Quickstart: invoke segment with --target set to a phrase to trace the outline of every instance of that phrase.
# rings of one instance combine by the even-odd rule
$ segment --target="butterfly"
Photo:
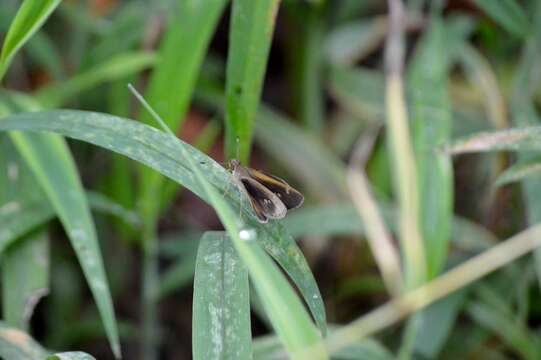
[[[297,190],[292,187],[285,181],[275,176],[241,165],[238,160],[232,159],[230,163],[233,181],[243,196],[247,197],[250,201],[252,207],[260,223],[267,223],[269,219],[279,219],[284,218],[288,210],[294,209],[300,207],[304,201],[303,195]]]

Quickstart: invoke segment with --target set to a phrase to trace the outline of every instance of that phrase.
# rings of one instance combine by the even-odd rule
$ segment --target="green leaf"
[[[296,177],[309,187],[312,192],[321,198],[331,200],[345,197],[347,193],[345,179],[345,166],[319,139],[312,135],[307,133],[278,113],[262,107],[258,114],[258,121],[256,129],[256,135],[259,145],[269,154],[286,167],[291,175]]]
[[[307,236],[320,236],[361,235],[365,235],[365,229],[361,218],[352,203],[340,203],[338,204],[313,206],[311,207],[306,206],[302,208],[290,213],[283,221],[284,226],[293,237]],[[483,227],[463,218],[454,215],[451,231],[451,235],[454,245],[466,251],[479,251],[487,248],[496,243],[497,239]],[[380,203],[379,206],[387,226],[392,230],[396,230],[397,212],[396,208],[388,204]]]
[[[539,354],[540,344],[536,339],[534,334],[530,334],[528,329],[522,324],[512,317],[512,314],[506,313],[488,304],[480,302],[475,302],[467,306],[467,312],[477,323],[486,328],[499,335],[503,341],[514,349],[523,359],[534,360],[539,358]]]
[[[359,341],[355,344],[347,347],[332,354],[332,359],[341,360],[391,360],[396,359],[384,346],[374,339],[367,338]],[[280,358],[280,353],[283,353],[283,347],[276,336],[263,336],[255,339],[253,344],[255,360],[270,360]]]
[[[320,337],[296,295],[276,266],[255,241],[258,236],[255,228],[247,227],[242,218],[238,219],[229,204],[225,201],[224,197],[207,179],[203,174],[201,162],[197,162],[187,149],[186,145],[181,142],[149,105],[145,102],[143,98],[136,94],[138,98],[166,131],[168,136],[179,145],[181,154],[187,161],[189,168],[193,173],[196,184],[200,186],[202,192],[213,207],[232,240],[238,254],[246,266],[256,288],[259,293],[267,313],[272,314],[271,323],[293,359],[304,358],[309,356],[324,359],[328,358]]]
[[[230,174],[222,167],[201,152],[173,137],[146,125],[112,116],[102,114],[78,111],[50,111],[52,112],[17,114],[0,120],[0,130],[52,131],[104,147],[122,154],[141,162],[183,185],[205,200],[210,200],[195,178],[186,161],[185,150],[203,170],[206,178],[214,187],[223,191],[229,186],[228,199],[236,208],[240,202],[238,190],[230,186]],[[304,258],[292,239],[278,222],[272,222],[264,226],[257,222],[249,204],[244,201],[242,211],[247,222],[259,232],[258,240],[292,277],[308,304],[323,333],[325,329],[324,325],[325,313],[319,290]],[[303,308],[289,286],[269,259],[264,260],[264,254],[256,244],[249,244],[250,265],[246,264],[251,275],[257,268],[257,276],[264,276],[264,289],[259,289],[273,306],[272,316],[283,309],[282,301],[287,301],[287,306],[296,316],[279,316],[282,334],[289,334],[296,326],[289,323],[293,319],[304,328],[297,333],[283,336],[295,348],[317,342],[317,337],[307,324]]]
[[[414,346],[415,351],[425,357],[431,359],[437,359],[448,338],[453,331],[456,320],[463,305],[467,293],[466,289],[452,294],[437,302],[429,306],[420,313],[422,325],[418,331]]]
[[[459,64],[462,66],[469,81],[474,86],[476,86],[483,95],[483,100],[486,116],[494,128],[501,129],[508,126],[506,103],[503,96],[502,91],[499,86],[498,81],[489,61],[483,55],[478,49],[469,44],[464,44],[459,52],[458,59]]]
[[[387,34],[388,26],[388,20],[387,16],[373,16],[371,17],[355,18],[338,24],[328,31],[324,43],[324,49],[328,62],[334,65],[350,66],[369,56],[374,52],[378,50],[384,41]],[[423,26],[423,19],[419,11],[408,11],[404,17],[406,30],[415,29]],[[366,14],[374,10],[364,9]],[[362,3],[370,6],[370,1]],[[409,4],[409,10],[413,10],[411,4]],[[350,11],[348,15],[355,15]],[[376,2],[371,5],[378,4]]]
[[[332,97],[343,109],[354,116],[358,127],[363,126],[363,123],[368,123],[381,122],[384,118],[384,84],[384,76],[382,72],[377,71],[362,67],[349,68],[336,66],[330,68],[329,79],[329,90]],[[481,127],[488,128],[486,122],[477,121],[482,115],[475,114],[475,119],[471,116],[467,117],[463,109],[451,109],[458,123],[453,125],[453,131],[456,133],[472,132],[471,127],[477,130]],[[413,105],[411,99],[408,103],[408,108]],[[336,142],[342,139],[338,136]]]
[[[354,115],[346,111],[339,110],[332,118],[333,125],[329,132],[328,144],[333,153],[342,158],[350,154],[361,133],[366,129],[367,125]],[[378,145],[376,148],[375,153],[372,159],[377,159],[378,149],[382,147]],[[382,182],[377,181],[371,176],[369,176],[372,181],[380,186]],[[370,162],[370,168],[373,168],[376,161],[376,160]],[[368,170],[369,174],[372,174],[372,171]]]
[[[193,353],[194,359],[251,359],[251,335],[248,273],[238,256],[228,236],[221,232],[207,232],[202,236],[197,256],[194,285],[192,331]]]
[[[109,288],[105,274],[102,258],[94,226],[83,189],[73,160],[64,139],[58,135],[48,134],[32,134],[12,133],[11,136],[17,148],[29,165],[59,217],[70,239],[100,312],[113,351],[116,357],[120,357],[120,350],[118,338],[118,332]]]
[[[199,196],[205,199],[199,188],[193,181],[193,175],[186,169],[177,145],[173,143],[173,148],[159,150],[168,161],[161,170],[156,168],[158,159],[152,157],[157,151],[156,144],[170,143],[169,137],[164,137],[160,132],[158,137],[152,136],[147,139],[140,138],[137,134],[142,131],[137,124],[131,122],[125,132],[122,125],[118,124],[118,118],[92,113],[80,113],[89,116],[83,121],[92,123],[96,117],[103,117],[101,122],[107,124],[108,132],[93,125],[79,129],[76,138],[83,136],[91,142],[99,140],[101,145],[122,153],[130,157],[143,162],[183,185]],[[258,240],[288,274],[296,284],[305,299],[322,334],[326,334],[326,318],[324,306],[317,284],[302,253],[292,238],[278,222],[262,227],[262,233]],[[231,189],[229,173],[211,159],[188,145],[188,149],[198,162],[208,164],[204,165],[207,176],[211,177],[212,184],[223,192],[239,195],[236,189]],[[329,158],[329,163],[335,159],[319,145],[306,142],[307,148],[302,151],[313,150],[319,157],[310,154],[314,165],[318,165],[322,159]],[[144,141],[145,154],[134,153],[133,150],[141,146],[138,141],[120,144],[124,149],[118,149],[111,138],[113,132],[128,141],[127,135],[132,134],[136,140]],[[248,203],[244,201],[244,212],[253,219],[253,223],[258,224]],[[334,171],[338,179],[342,178],[339,167],[327,166],[326,171]],[[71,126],[69,122],[64,119],[63,131],[70,131]],[[97,137],[84,135],[85,131],[91,134],[99,130]],[[112,127],[113,119],[117,120],[116,125]],[[277,121],[273,129],[278,129]],[[177,174],[170,167],[176,168]]]
[[[135,121],[99,113],[71,110],[58,110],[42,112],[13,114],[0,120],[0,130],[16,130],[40,132],[54,132],[106,148],[138,161],[158,171],[183,185],[207,201],[182,155],[181,150],[182,143],[199,162],[203,162],[206,174],[214,185],[225,191],[228,181],[229,173],[222,167],[207,156],[187,144],[175,141],[168,135],[154,128]],[[232,189],[231,193],[238,195],[238,191]],[[255,221],[254,214],[250,214]]]
[[[356,63],[360,59],[377,49],[385,37],[387,28],[386,19],[382,18],[374,17],[366,20],[360,20],[348,22],[340,25],[331,30],[327,35],[325,41],[325,50],[326,56],[329,62],[334,65],[350,65]]]
[[[148,20],[148,15],[153,13],[160,7],[159,3],[148,4],[148,6],[141,6],[141,4],[129,2],[121,5],[112,16],[106,20],[107,26],[103,26],[102,17],[97,18],[90,13],[90,23],[105,30],[98,39],[92,42],[93,46],[83,58],[81,68],[85,69],[91,67],[96,64],[102,63],[116,54],[128,52],[142,43],[145,32],[145,25]],[[164,10],[168,10],[173,5],[173,1],[169,3]],[[87,13],[87,11],[82,11],[75,9],[74,13]],[[68,8],[67,3],[64,3],[63,9]],[[81,22],[76,20],[74,21],[80,26]],[[126,92],[125,84],[122,89]]]
[[[43,222],[43,219],[51,216],[52,211],[48,205],[42,206],[46,201],[30,170],[22,160],[12,143],[6,135],[0,135],[0,173],[4,175],[0,177],[0,253],[2,253],[9,244]],[[9,324],[24,328],[23,322],[16,321]],[[11,296],[5,292],[10,292],[4,286],[4,296]],[[28,245],[21,248],[21,253],[25,253],[24,248],[29,248]],[[14,251],[14,258],[18,257],[18,251]],[[22,311],[14,317],[22,317]],[[4,312],[6,318],[12,316]],[[31,237],[38,238],[37,233]],[[10,263],[15,266],[15,261]]]
[[[176,259],[186,257],[194,258],[195,259],[200,239],[203,233],[203,230],[190,229],[186,229],[178,232],[168,233],[160,236],[159,247],[160,256],[170,259]]]
[[[61,54],[50,37],[42,32],[37,32],[28,43],[27,46],[28,55],[49,74],[51,75],[53,79],[58,80],[64,76],[63,63],[62,64]]]
[[[84,4],[76,3],[64,2],[59,9],[58,14],[61,17],[67,22],[76,25],[73,30],[80,33],[69,39],[76,42],[82,40],[76,36],[78,35],[85,34],[99,35],[104,36],[108,34],[112,26],[110,21],[104,17],[100,16],[96,16],[91,12],[86,10]],[[81,44],[77,44],[73,47],[81,49],[79,46]]]
[[[214,118],[207,123],[198,135],[194,142],[194,147],[203,152],[208,153],[216,142],[222,135],[221,126]],[[165,185],[162,192],[162,207],[166,208],[180,191],[182,188],[173,182],[169,181]]]
[[[290,72],[290,89],[292,97],[291,103],[295,109],[295,116],[306,130],[310,131],[317,136],[321,136],[325,125],[325,117],[323,83],[323,50],[321,45],[326,27],[326,8],[323,3],[315,4],[308,4],[301,2],[284,2],[285,8],[291,28],[289,29],[287,47]]]
[[[536,157],[519,162],[506,169],[503,173],[500,174],[495,183],[495,186],[498,187],[502,186],[522,180],[526,178],[538,175],[541,173],[541,162],[539,157]]]
[[[274,353],[283,349],[282,345],[279,338],[275,335],[267,335],[263,336],[260,336],[254,339],[253,344],[253,356],[255,360],[263,360],[267,358],[275,358]]]
[[[449,140],[452,129],[452,119],[450,99],[447,91],[449,64],[448,42],[446,40],[446,27],[441,18],[434,14],[431,18],[429,30],[422,38],[415,52],[410,71],[409,85],[412,95],[412,133],[416,155],[418,188],[423,190],[419,193],[420,199],[420,225],[426,249],[427,269],[429,279],[433,278],[438,275],[445,265],[447,256],[450,226],[453,212],[453,173],[452,164],[449,156],[433,150],[434,147]]]
[[[246,0],[234,0],[232,8],[226,76],[226,152],[229,159],[239,157],[241,162],[246,164],[248,162],[254,129],[255,119],[258,107],[274,27],[279,5],[279,0],[262,0],[258,1]]]
[[[76,75],[66,80],[42,87],[35,96],[39,102],[51,108],[58,107],[66,103],[86,90],[93,88],[102,83],[122,79],[129,75],[138,73],[147,68],[151,67],[157,62],[157,58],[156,54],[147,52],[128,52],[117,54],[92,68]]]
[[[330,81],[329,83],[331,94],[341,106],[361,119],[368,121],[384,121],[384,95],[385,91],[384,86],[384,75],[380,72],[360,67],[350,68],[338,66],[332,66],[330,73]]]
[[[179,260],[168,269],[162,276],[160,280],[160,287],[158,295],[157,293],[158,298],[162,298],[172,293],[172,292],[185,286],[193,280],[195,268],[195,257],[186,256]]]
[[[490,0],[474,0],[474,3],[483,10],[508,32],[519,37],[525,37],[530,32],[531,26],[526,14],[519,4],[516,0],[500,0],[496,1]]]
[[[42,297],[48,294],[49,290],[49,238],[46,232],[41,230],[26,237],[9,248],[4,253],[2,257],[2,294],[3,318],[7,324],[21,329],[27,331],[30,319],[37,304]]]
[[[332,358],[338,360],[392,360],[396,358],[389,351],[381,344],[375,340],[371,339],[363,339],[357,343],[347,347],[333,354]]]
[[[18,238],[24,235],[38,226],[52,220],[55,216],[55,212],[48,201],[41,199],[36,200],[25,200],[11,201],[3,204],[0,208],[0,254],[8,246]],[[102,195],[95,193],[87,192],[87,196],[89,204],[94,211],[98,211],[104,214],[118,217],[127,223],[133,226],[138,226],[140,221],[136,214],[107,199]]]
[[[104,195],[97,192],[87,191],[86,196],[89,204],[92,210],[99,212],[106,215],[114,216],[128,224],[136,228],[141,226],[141,221],[137,213],[124,207],[113,201]]]
[[[54,214],[48,202],[38,201],[30,201],[26,202],[14,201],[3,204],[0,208],[0,254],[15,240],[29,231],[53,218]]]
[[[306,261],[302,252],[291,236],[281,225],[277,224],[277,226],[265,227],[266,231],[260,234],[258,238],[265,250],[275,259],[291,278],[299,289],[312,314],[313,317],[322,335],[325,336],[327,332],[326,319],[326,314],[322,298],[312,273]]]
[[[197,185],[202,187],[201,192],[214,208],[230,236],[239,255],[247,267],[254,284],[268,314],[272,314],[271,323],[293,359],[309,356],[320,358],[327,358],[326,350],[321,342],[321,337],[309,319],[304,308],[290,286],[274,264],[266,255],[255,241],[258,237],[253,221],[250,227],[245,227],[245,223],[241,218],[237,219],[230,206],[224,200],[224,194],[220,195],[217,190],[224,184],[213,184],[203,175],[202,166],[205,162],[197,161],[195,157],[188,151],[189,147],[177,138],[174,134],[141,97],[143,103],[169,135],[176,145],[180,145],[181,154],[187,161],[190,169],[195,176]],[[284,254],[285,249],[284,242],[292,243],[292,239],[281,228],[277,229],[282,232],[273,236],[282,242],[273,248],[266,246],[266,250],[272,254],[284,267],[280,255]],[[324,312],[319,291],[310,298],[304,296],[312,310],[318,324]],[[297,267],[293,268],[285,266],[286,271],[301,270],[304,277],[300,278],[292,277],[297,284],[304,285],[300,280],[309,280],[308,285],[312,287],[315,283],[309,270]],[[294,243],[287,248],[287,255],[294,258],[290,264],[296,264],[306,265],[301,253],[295,254],[296,247]],[[314,303],[318,305],[317,313],[311,308]],[[321,328],[321,332],[325,335],[325,322]],[[278,256],[272,252],[273,249],[279,250]],[[236,189],[238,199],[242,194]],[[301,292],[307,288],[301,286]]]
[[[13,132],[9,135],[19,153],[26,163],[52,206],[59,217],[74,248],[99,309],[115,357],[120,357],[120,352],[117,327],[111,297],[104,270],[94,226],[76,167],[64,139],[56,134],[26,134],[18,132]],[[8,99],[13,110],[29,109],[34,110],[38,107],[29,99],[22,96],[13,96]],[[3,109],[3,115],[10,110]]]
[[[179,2],[179,17],[172,17],[172,21],[159,47],[160,61],[151,75],[146,93],[148,100],[157,110],[171,129],[178,130],[184,119],[187,108],[191,99],[199,70],[213,33],[227,0],[217,0],[205,1],[189,0]],[[158,292],[157,255],[154,250],[156,237],[154,233],[163,198],[174,194],[175,191],[163,192],[163,179],[160,174],[143,167],[141,171],[138,200],[139,210],[144,224],[142,236],[144,254],[143,269],[144,274],[143,289],[143,338],[145,357],[155,357],[154,333],[157,327],[156,320],[156,305],[154,301]],[[143,122],[154,123],[152,118],[145,112],[140,115]]]
[[[178,17],[173,17],[159,47],[160,60],[150,77],[148,86],[145,92],[146,99],[153,107],[171,129],[178,130],[184,121],[186,112],[192,98],[197,77],[211,39],[226,4],[228,0],[213,0],[203,2],[196,0],[179,1]],[[163,179],[159,174],[142,167],[142,175],[140,183],[140,204],[145,207],[141,210],[144,220],[151,222],[161,208],[161,196],[156,198],[156,194],[162,192]],[[139,116],[143,122],[150,124],[156,123],[146,111]]]
[[[104,269],[95,229],[86,198],[74,161],[64,139],[56,134],[26,134],[18,132],[13,132],[9,134],[15,146],[35,177],[36,181],[41,187],[61,221],[75,251],[100,312],[113,352],[118,359],[120,351],[116,322],[110,293]],[[14,110],[27,109],[35,110],[35,105],[23,97],[14,97]]]
[[[0,321],[0,358],[8,360],[35,360],[47,358],[47,351],[31,337],[25,332],[8,326],[4,323]]]
[[[194,277],[195,265],[198,246],[203,232],[196,230],[184,230],[177,233],[168,234],[164,236],[160,236],[160,255],[166,258],[174,259],[175,262],[165,271],[160,280],[160,288],[157,297],[162,298],[170,294],[174,291],[190,284]]]
[[[65,352],[61,353],[57,353],[51,356],[47,357],[47,360],[94,360],[96,359],[92,356],[86,353],[82,352]]]
[[[490,357],[483,344],[485,344],[489,341],[490,335],[485,329],[480,327],[476,324],[459,324],[452,333],[445,347],[445,351],[442,355],[442,360],[446,360],[463,359],[476,353],[480,349],[484,347],[483,356],[490,360],[503,360],[508,358],[506,357]]]
[[[385,286],[380,275],[373,274],[375,275],[362,275],[346,279],[340,283],[339,288],[337,292],[337,299],[343,299],[348,298],[354,296],[372,296],[384,293],[386,290]]]
[[[541,55],[541,44],[539,40],[541,36],[541,4],[536,1],[533,5],[533,17],[534,31],[524,44],[520,60],[513,81],[513,90],[511,96],[511,112],[513,123],[517,126],[524,126],[539,125],[541,118],[535,104],[535,92],[541,79],[541,75],[538,70],[539,68],[539,59]],[[541,178],[531,177],[523,180],[522,185],[523,190],[522,192],[529,224],[535,224],[541,221],[541,202],[537,201],[541,188]],[[541,250],[539,249],[534,252],[538,282],[541,283]],[[537,158],[539,154],[523,153],[519,153],[519,162],[529,162]]]
[[[352,203],[338,203],[338,204],[311,206],[305,206],[290,213],[283,221],[283,225],[291,235],[296,238],[303,236],[335,236],[357,234],[364,235],[365,228],[361,218]],[[391,223],[395,220],[392,218],[393,214],[385,209],[381,209],[387,223]]]
[[[445,147],[445,151],[454,155],[479,152],[512,151],[520,152],[531,151],[537,151],[541,150],[541,126],[530,126],[526,127],[520,127],[497,131],[482,132],[469,136],[455,140]]]
[[[150,77],[148,86],[144,96],[171,129],[177,129],[181,125],[192,96],[197,77],[211,38],[226,4],[228,0],[211,0],[203,2],[196,0],[186,0],[178,2],[178,17],[173,17],[160,45],[159,52],[160,60]],[[154,120],[145,112],[140,115],[143,122],[154,124]]]
[[[3,77],[16,53],[42,25],[59,4],[62,0],[25,0],[21,5],[16,15],[11,24],[7,34],[6,34],[0,55],[0,82]]]
[[[253,283],[265,308],[273,327],[293,359],[302,359],[310,357],[312,359],[324,359],[328,358],[321,342],[320,335],[308,318],[307,314],[292,289],[273,262],[264,253],[255,242],[246,244],[250,249],[250,253],[244,254],[243,259],[250,272]],[[237,246],[237,250],[242,255],[242,251],[239,251]]]

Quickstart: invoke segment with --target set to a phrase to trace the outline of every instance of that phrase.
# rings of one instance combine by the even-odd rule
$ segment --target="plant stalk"
[[[390,141],[390,151],[393,164],[394,174],[393,179],[400,212],[399,235],[402,250],[404,254],[405,276],[405,288],[410,289],[423,283],[426,277],[426,268],[425,251],[419,227],[419,200],[417,174],[417,167],[415,161],[408,122],[406,106],[404,96],[403,70],[404,54],[404,30],[405,18],[403,5],[400,0],[388,0],[390,27],[385,49],[387,130]]]

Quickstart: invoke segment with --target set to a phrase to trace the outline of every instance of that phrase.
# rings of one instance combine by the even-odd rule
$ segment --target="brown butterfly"
[[[269,219],[280,219],[286,216],[287,210],[298,208],[302,205],[304,198],[302,194],[291,186],[285,181],[275,176],[267,174],[261,171],[242,166],[238,160],[233,159],[229,162],[232,169],[233,181],[243,196],[248,198],[259,222],[263,223],[267,223]]]

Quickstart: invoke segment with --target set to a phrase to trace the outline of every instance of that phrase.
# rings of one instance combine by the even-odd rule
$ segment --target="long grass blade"
[[[187,188],[205,201],[210,201],[196,181],[182,151],[183,147],[200,164],[208,181],[223,193],[229,188],[227,195],[229,203],[237,209],[240,203],[240,192],[230,186],[230,174],[212,159],[189,145],[146,125],[109,115],[82,111],[63,110],[38,113],[16,114],[0,120],[0,130],[52,131],[115,151],[140,162],[156,170]],[[257,239],[271,256],[287,271],[309,305],[313,315],[318,322],[321,332],[325,334],[325,309],[315,280],[304,257],[292,238],[278,221],[262,226],[257,221],[249,204],[243,200],[242,214],[244,218],[260,232]]]
[[[344,327],[329,337],[326,342],[331,352],[342,348],[393,324],[407,316],[467,285],[519,258],[541,246],[541,225],[535,225],[519,233],[514,236],[439,276],[435,279],[374,310],[370,313]]]
[[[215,0],[207,1],[189,0],[179,2],[178,16],[171,16],[171,21],[159,47],[160,61],[151,74],[146,92],[147,99],[153,105],[169,127],[177,131],[183,122],[191,99],[198,74],[212,36],[228,0]],[[143,332],[142,341],[145,360],[157,358],[155,342],[156,338],[155,330],[157,326],[155,297],[158,291],[156,240],[156,225],[162,205],[164,179],[160,174],[141,166],[139,184],[138,209],[143,221],[141,240],[143,244],[143,307]],[[153,118],[145,111],[140,114],[141,121],[152,124]],[[172,195],[176,192],[170,191],[165,195]]]
[[[231,241],[225,233],[215,232],[207,232],[202,236],[197,256],[194,285],[192,333],[193,351],[194,359],[198,360],[215,359],[250,359],[252,354],[248,273],[241,260],[238,256]]]
[[[503,186],[509,184],[526,179],[526,178],[531,177],[538,175],[541,171],[541,163],[539,158],[530,158],[532,159],[525,160],[513,165],[504,171],[497,179],[494,185],[497,187]]]
[[[36,232],[27,236],[16,244],[8,249],[3,255],[2,270],[2,294],[3,316],[4,321],[8,324],[28,332],[29,322],[35,307],[43,296],[47,295],[49,291],[49,238],[47,233],[40,229]]]
[[[61,2],[61,0],[25,0],[21,5],[5,37],[0,56],[0,81],[1,81],[13,58],[17,52],[43,24],[49,16]]]
[[[327,24],[326,19],[325,5],[321,3],[317,4],[307,4],[300,2],[285,2],[284,6],[292,27],[289,32],[287,46],[290,72],[290,84],[292,96],[292,104],[295,110],[296,117],[305,129],[317,136],[321,136],[325,123],[325,115],[322,79],[323,75],[323,50],[321,45]]]
[[[442,150],[454,155],[479,152],[512,151],[516,152],[539,151],[541,147],[539,140],[541,136],[541,126],[529,126],[525,127],[519,127],[498,131],[490,131],[477,133],[473,135],[457,139],[445,146]],[[532,114],[534,120],[536,114]]]
[[[101,315],[113,352],[118,359],[120,355],[120,349],[116,321],[112,301],[100,251],[95,229],[84,193],[74,162],[64,141],[60,136],[48,134],[29,134],[15,133],[12,137],[16,146],[32,170],[62,222],[76,253]]]
[[[364,170],[365,163],[369,156],[378,133],[376,131],[368,132],[359,139],[350,162],[350,167],[348,171],[348,183],[353,201],[366,227],[368,241],[388,292],[394,296],[399,295],[402,290],[402,270],[400,260],[400,256],[394,245],[390,232],[384,222],[379,208],[374,198],[370,184]]]
[[[75,98],[86,90],[94,88],[103,83],[123,79],[129,75],[136,74],[155,65],[159,59],[155,53],[143,52],[127,52],[117,54],[109,59],[85,71],[75,75],[64,81],[56,82],[41,88],[35,95],[35,99],[47,108],[55,108],[63,105]]]
[[[532,360],[538,359],[540,354],[539,350],[541,345],[538,341],[535,340],[535,335],[529,333],[527,329],[514,318],[512,314],[504,313],[501,311],[481,302],[474,302],[467,306],[467,312],[477,323],[499,335],[502,339],[518,353],[523,359]]]
[[[506,30],[513,35],[524,38],[530,32],[531,26],[525,12],[516,0],[501,0],[497,1],[485,0],[474,0],[473,2],[483,10]]]
[[[115,357],[120,358],[120,349],[117,326],[110,293],[94,225],[83,188],[73,159],[65,141],[62,137],[55,134],[27,134],[19,132],[13,132],[9,134],[15,146],[27,164],[62,223],[71,242],[82,268],[101,315],[111,347]],[[16,109],[35,109],[21,101]]]
[[[241,162],[246,164],[248,160],[253,136],[256,115],[269,53],[277,11],[279,6],[279,0],[263,0],[259,1],[245,0],[234,0],[232,8],[226,76],[226,153],[229,158],[239,157]]]
[[[293,359],[310,357],[325,359],[329,358],[322,345],[320,336],[305,310],[291,287],[275,265],[255,241],[258,236],[254,228],[245,226],[244,221],[236,217],[230,206],[203,174],[201,166],[175,136],[165,123],[140,95],[135,94],[149,112],[176,143],[181,145],[180,150],[195,178],[196,183],[200,186],[202,193],[206,195],[232,240],[238,254],[246,266],[256,288],[268,313],[272,314],[271,323]]]
[[[409,83],[412,96],[412,121],[413,137],[418,174],[417,179],[419,189],[424,189],[419,193],[420,199],[420,208],[419,219],[426,252],[427,276],[432,279],[442,270],[446,263],[448,247],[450,224],[453,212],[453,172],[452,165],[449,155],[434,151],[434,147],[449,140],[451,135],[452,123],[450,98],[447,89],[448,85],[449,55],[447,49],[449,45],[446,37],[448,30],[440,16],[435,14],[431,18],[429,31],[422,38],[415,52],[413,61],[411,65]]]
[[[51,220],[55,217],[55,212],[48,200],[40,199],[41,200],[15,201],[6,202],[0,208],[0,254],[20,237],[30,232],[40,225],[44,224]],[[115,216],[127,224],[133,227],[138,228],[141,222],[138,216],[134,212],[130,211],[111,201],[99,194],[87,192],[87,200],[92,210],[99,212],[105,215]]]
[[[404,88],[403,72],[404,50],[404,8],[401,0],[388,0],[390,25],[385,50],[386,72],[386,92],[387,130],[393,173],[394,190],[397,197],[401,215],[399,237],[402,250],[404,254],[404,274],[405,288],[412,288],[424,282],[427,270],[426,253],[422,239],[419,215],[419,195],[417,175],[417,166],[414,156],[410,133]]]
[[[346,348],[340,350],[332,354],[332,359],[341,360],[391,360],[395,358],[389,350],[377,340],[370,338],[366,338]],[[283,347],[276,336],[263,336],[255,339],[253,344],[254,350],[254,359],[259,360],[277,360],[283,352]]]
[[[178,17],[172,17],[171,21],[158,50],[160,59],[150,77],[148,86],[145,92],[145,97],[170,128],[177,131],[183,123],[185,115],[193,95],[196,80],[210,41],[226,4],[228,0],[214,0],[202,2],[197,0],[188,0],[179,3]],[[162,208],[160,198],[155,195],[161,191],[163,179],[155,172],[143,167],[139,193],[140,204],[147,204],[140,211],[145,219],[155,218],[157,212]],[[154,121],[146,111],[140,114],[141,121],[152,125]]]
[[[538,128],[541,121],[541,117],[535,106],[535,90],[541,78],[541,74],[539,70],[538,61],[541,55],[541,47],[540,43],[541,35],[541,4],[536,2],[533,6],[533,11],[534,27],[531,36],[527,38],[524,44],[521,57],[514,81],[511,99],[511,113],[515,126],[530,126],[534,125]],[[541,179],[532,177],[522,181],[524,201],[526,205],[528,224],[535,224],[541,221],[541,204],[537,199],[541,189]],[[541,250],[535,251],[535,259],[538,282],[541,287]],[[536,158],[538,154],[526,153],[521,153],[518,160],[525,163]],[[533,140],[533,143],[540,142]],[[533,137],[539,137],[534,134]]]

